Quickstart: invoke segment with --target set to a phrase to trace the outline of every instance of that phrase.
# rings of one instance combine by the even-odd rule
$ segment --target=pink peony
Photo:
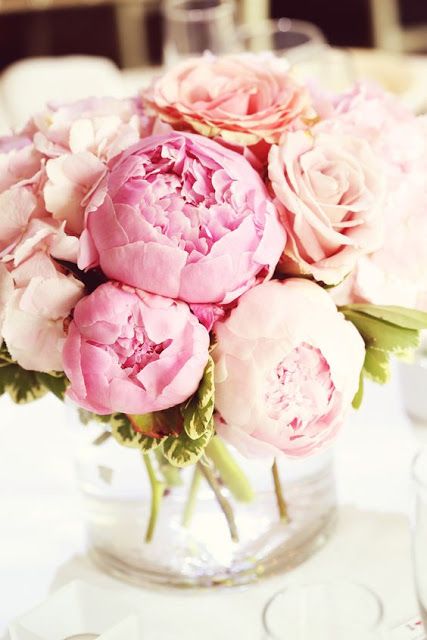
[[[382,243],[383,170],[367,141],[357,137],[330,133],[316,126],[311,132],[299,131],[284,134],[279,145],[271,148],[269,158],[269,176],[277,199],[280,216],[287,232],[287,243],[281,269],[285,273],[312,274],[316,280],[329,284],[337,284],[353,269],[359,256],[377,249]]]
[[[19,183],[32,179],[41,168],[41,154],[37,151],[29,138],[25,136],[6,136],[0,137],[0,193]]]
[[[317,451],[332,441],[343,422],[357,389],[365,352],[363,340],[353,325],[339,313],[327,292],[317,285],[302,279],[291,279],[284,281],[271,281],[258,286],[241,296],[237,307],[226,320],[215,325],[217,344],[214,350],[216,388],[217,430],[222,437],[250,458],[275,455],[281,452],[294,457],[304,456]]]
[[[185,61],[164,74],[143,94],[143,100],[161,119],[172,124],[176,128],[194,131],[208,137],[219,137],[230,143],[254,145],[262,141],[272,144],[278,141],[282,132],[289,127],[300,126],[302,120],[314,116],[307,90],[289,76],[286,62],[271,55],[244,54],[227,56],[218,58],[210,55]]]
[[[68,396],[79,405],[100,414],[119,412],[142,414],[172,407],[184,401],[196,391],[208,359],[209,336],[206,330],[191,313],[186,304],[106,282],[77,304],[64,349],[64,367],[71,384]]]
[[[111,162],[108,176],[94,194],[88,209],[86,228],[81,239],[80,268],[86,268],[99,264],[109,278],[150,292],[193,303],[210,303],[227,304],[274,270],[284,246],[284,231],[277,219],[276,211],[258,174],[242,156],[208,139],[196,135],[173,132],[167,135],[146,138]]]

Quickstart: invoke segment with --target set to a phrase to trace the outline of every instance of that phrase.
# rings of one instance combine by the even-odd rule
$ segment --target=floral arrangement
[[[365,375],[383,384],[388,378],[389,354],[404,356],[418,345],[420,330],[427,327],[427,315],[422,310],[427,288],[427,127],[424,119],[415,117],[392,97],[373,87],[360,85],[341,95],[330,95],[295,82],[281,59],[249,55],[189,60],[168,71],[134,99],[90,99],[71,104],[50,104],[17,133],[0,139],[0,389],[18,402],[28,402],[49,391],[78,405],[83,420],[97,419],[107,435],[142,452],[153,490],[152,510],[147,539],[151,539],[165,480],[158,477],[166,467],[198,466],[225,507],[222,484],[228,484],[244,500],[252,494],[224,442],[249,457],[308,456],[333,442],[351,407],[360,405]],[[281,515],[284,511],[275,462],[273,472]]]

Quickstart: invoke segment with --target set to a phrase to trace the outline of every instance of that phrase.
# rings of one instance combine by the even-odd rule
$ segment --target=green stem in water
[[[232,541],[237,543],[239,540],[238,533],[232,508],[230,504],[223,494],[214,472],[212,468],[198,461],[198,467],[213,491],[220,507],[221,508],[227,521]]]
[[[235,499],[241,502],[251,502],[254,497],[254,492],[246,476],[241,468],[230,453],[223,441],[219,437],[215,436],[210,442],[206,448],[206,454],[218,471],[224,484],[229,490]]]
[[[284,497],[278,469],[277,461],[275,460],[272,467],[273,480],[279,514],[281,520],[285,521],[289,520],[287,505]]]
[[[145,542],[148,543],[152,541],[162,500],[166,486],[164,482],[158,480],[149,454],[143,454],[142,456],[145,464],[151,488],[151,500],[150,515],[145,537]]]
[[[199,489],[202,476],[198,466],[195,466],[194,468],[192,480],[189,492],[184,511],[182,521],[182,525],[185,527],[189,527],[194,511],[196,503],[198,491]]]
[[[92,444],[96,446],[100,446],[101,445],[111,437],[111,433],[108,431],[104,431],[94,440]]]

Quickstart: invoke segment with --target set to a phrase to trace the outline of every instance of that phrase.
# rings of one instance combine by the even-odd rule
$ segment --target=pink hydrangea
[[[204,303],[227,304],[274,270],[284,246],[285,233],[277,218],[276,210],[260,177],[244,157],[206,138],[192,134],[174,133],[147,138],[122,154],[110,164],[108,176],[94,193],[93,200],[89,203],[86,228],[82,235],[79,266],[85,269],[99,264],[109,278],[156,294],[197,304]]]
[[[241,297],[237,306],[226,320],[217,322],[214,328],[217,342],[214,350],[216,395],[215,404],[218,413],[216,427],[219,434],[242,453],[250,457],[274,456],[282,452],[289,456],[300,457],[318,451],[333,441],[345,418],[357,389],[365,352],[363,340],[353,325],[340,314],[326,291],[314,283],[301,279],[291,279],[284,281],[271,281],[253,288]]]
[[[191,312],[186,304],[106,282],[78,303],[75,309],[64,350],[64,369],[71,383],[68,395],[77,404],[99,414],[118,412],[134,414],[143,414],[168,408],[183,402],[196,391],[208,359],[209,339],[208,333]]]

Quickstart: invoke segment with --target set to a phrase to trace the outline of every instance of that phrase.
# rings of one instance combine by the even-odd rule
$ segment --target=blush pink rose
[[[172,124],[175,128],[194,131],[208,137],[221,138],[227,142],[245,145],[254,145],[260,142],[277,143],[282,132],[289,127],[301,126],[301,121],[314,115],[307,90],[288,75],[286,62],[271,55],[242,54],[219,57],[208,55],[182,62],[156,80],[148,90],[143,93],[143,99],[148,107],[163,120]]]
[[[208,359],[209,339],[208,333],[191,312],[186,304],[106,282],[78,303],[75,309],[64,350],[64,369],[71,383],[68,395],[77,404],[99,414],[109,414],[115,412],[142,414],[172,407],[184,401],[196,391]]]
[[[310,131],[298,131],[284,134],[279,145],[271,148],[269,158],[269,175],[282,222],[287,232],[287,242],[280,268],[284,273],[313,275],[315,279],[330,285],[338,284],[354,267],[359,256],[376,250],[382,244],[382,210],[384,199],[383,165],[378,162],[369,144],[362,138],[331,133],[316,127]]]
[[[167,135],[147,138],[122,154],[110,164],[108,176],[95,192],[89,205],[85,231],[82,235],[79,267],[85,269],[99,264],[108,278],[157,294],[195,304],[206,303],[227,304],[274,270],[284,246],[285,235],[274,206],[260,177],[244,157],[208,139],[192,134],[173,132]]]
[[[255,287],[241,297],[237,306],[225,321],[220,321],[214,326],[217,342],[214,350],[216,395],[215,404],[218,414],[216,425],[219,435],[248,457],[275,456],[281,452],[292,457],[305,456],[318,451],[333,441],[345,418],[357,389],[365,352],[363,340],[353,325],[340,314],[326,291],[314,283],[301,279],[290,279],[283,281],[271,281]]]

